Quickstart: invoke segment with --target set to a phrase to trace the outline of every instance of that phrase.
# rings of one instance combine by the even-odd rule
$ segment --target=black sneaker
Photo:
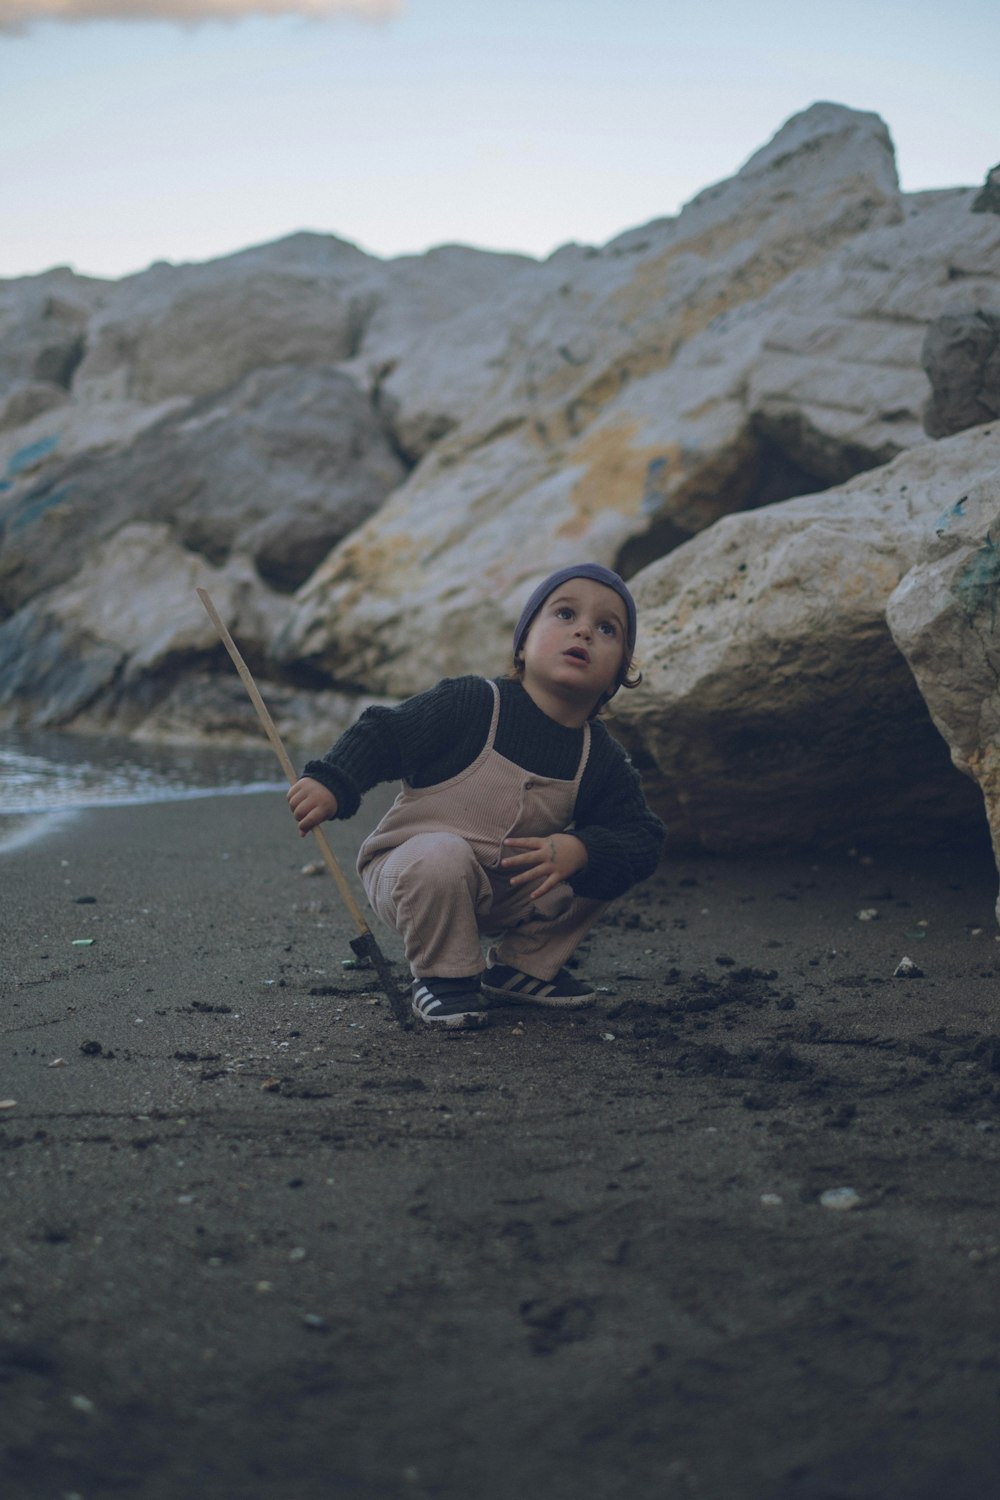
[[[454,978],[426,976],[412,980],[411,1010],[424,1022],[452,1027],[479,1027],[488,1023],[486,1002],[478,987],[477,976]]]
[[[586,982],[575,978],[563,967],[552,980],[540,980],[511,966],[496,964],[487,967],[482,977],[481,988],[485,995],[513,1003],[522,1003],[554,1008],[581,1008],[593,1004],[594,990]]]

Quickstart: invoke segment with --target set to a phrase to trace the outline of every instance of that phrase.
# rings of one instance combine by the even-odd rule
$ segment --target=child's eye
[[[614,622],[608,621],[602,621],[598,627],[600,631],[613,638],[617,636],[618,632],[617,627]]]
[[[573,610],[568,606],[559,606],[555,612],[557,618],[573,618]]]

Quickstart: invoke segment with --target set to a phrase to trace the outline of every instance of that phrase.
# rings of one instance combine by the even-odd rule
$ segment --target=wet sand
[[[867,852],[744,862],[669,854],[658,876],[617,905],[581,953],[581,967],[602,992],[595,1010],[574,1015],[502,1010],[484,1032],[402,1031],[365,971],[343,967],[351,934],[331,881],[299,873],[315,856],[274,794],[91,812],[1,856],[3,985],[0,1134],[0,1491],[6,1499],[431,1500],[990,1500],[1000,1492],[1000,1220],[1000,947],[993,912],[997,877],[986,849],[932,857]],[[366,814],[332,832],[344,863],[367,825]],[[923,977],[892,977],[905,954]]]

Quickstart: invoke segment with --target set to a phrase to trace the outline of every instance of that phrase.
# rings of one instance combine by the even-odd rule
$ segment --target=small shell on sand
[[[820,1196],[819,1201],[820,1205],[828,1209],[838,1211],[848,1211],[858,1206],[861,1202],[860,1195],[851,1187],[845,1186],[824,1191]]]

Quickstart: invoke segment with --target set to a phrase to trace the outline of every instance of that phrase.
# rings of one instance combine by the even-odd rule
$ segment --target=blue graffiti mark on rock
[[[20,449],[9,459],[6,469],[7,477],[13,477],[36,464],[53,452],[59,442],[57,437],[53,436],[41,439]]]
[[[1000,597],[1000,549],[988,532],[985,541],[952,584],[952,591],[969,619],[988,608],[992,630],[996,628],[998,601]]]
[[[72,486],[67,485],[27,499],[19,505],[15,503],[8,515],[6,525],[7,535],[12,535],[24,527],[36,521],[49,511],[67,501],[73,492]]]
[[[935,524],[935,530],[938,536],[942,535],[948,528],[952,518],[964,518],[964,509],[968,496],[963,496],[951,507],[940,516]]]

